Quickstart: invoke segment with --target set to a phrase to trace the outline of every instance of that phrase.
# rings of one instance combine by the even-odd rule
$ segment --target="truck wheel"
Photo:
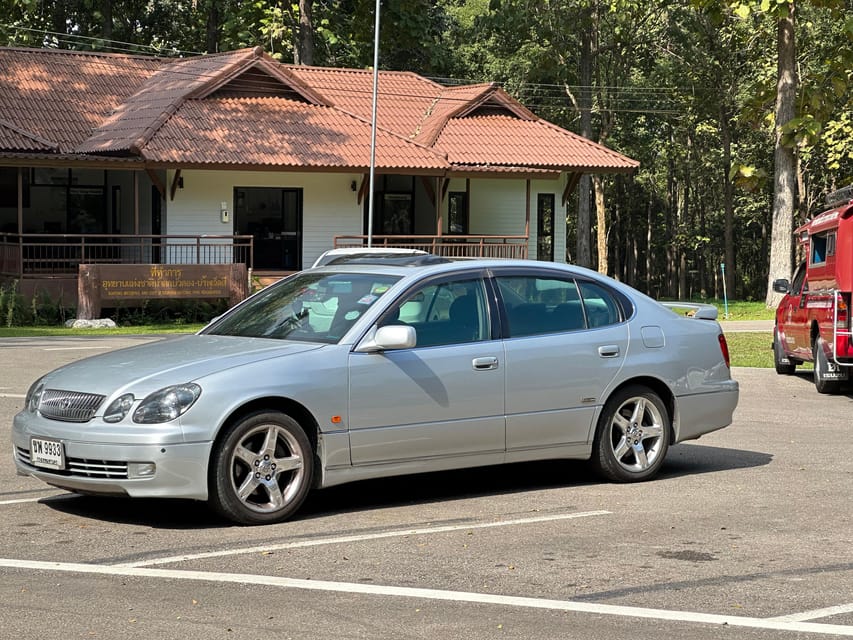
[[[832,379],[827,379],[826,376],[829,371],[829,361],[826,354],[826,343],[822,338],[818,337],[813,344],[814,368],[814,381],[817,391],[822,394],[835,394],[839,392],[840,388],[840,381]]]
[[[796,372],[796,364],[789,359],[784,350],[777,328],[774,327],[773,347],[774,355],[774,364],[777,374],[784,375],[790,375]]]

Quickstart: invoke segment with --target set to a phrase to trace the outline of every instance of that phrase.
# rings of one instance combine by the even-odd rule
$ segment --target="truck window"
[[[806,265],[804,261],[798,267],[794,275],[791,287],[791,295],[799,295],[802,293],[803,285],[806,274]]]
[[[818,264],[824,262],[825,260],[826,238],[819,236],[812,236],[810,240],[812,250],[811,261],[812,264]]]

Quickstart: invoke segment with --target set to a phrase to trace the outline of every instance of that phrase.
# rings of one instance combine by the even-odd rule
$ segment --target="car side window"
[[[409,294],[399,303],[390,309],[379,325],[404,324],[415,328],[417,337],[416,348],[429,347],[488,340],[491,335],[487,300],[482,279],[433,282]]]
[[[533,276],[498,276],[496,280],[503,300],[509,325],[509,337],[521,337],[584,329],[587,325],[584,308],[576,281],[572,278],[558,279]]]
[[[622,318],[619,306],[612,294],[605,288],[595,283],[581,281],[580,288],[589,327],[594,328],[620,323]]]

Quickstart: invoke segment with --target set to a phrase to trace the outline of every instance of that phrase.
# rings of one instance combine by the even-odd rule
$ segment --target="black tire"
[[[773,345],[774,359],[774,366],[777,374],[784,375],[790,375],[795,373],[796,369],[796,363],[789,359],[783,348],[777,328],[774,327]]]
[[[834,379],[827,379],[826,374],[829,370],[829,362],[826,353],[826,343],[821,337],[817,337],[813,345],[814,369],[814,383],[817,391],[822,394],[835,394],[839,393],[841,386],[841,381]]]
[[[216,445],[212,454],[209,482],[209,504],[221,515],[240,524],[264,524],[283,521],[293,515],[304,501],[311,487],[314,467],[314,456],[310,441],[301,426],[289,416],[278,412],[259,412],[248,416],[233,426]]]
[[[619,390],[608,399],[599,418],[594,439],[591,462],[596,471],[606,479],[617,482],[634,482],[648,480],[655,476],[662,465],[670,443],[671,433],[671,423],[668,411],[659,396],[646,386],[633,385]]]

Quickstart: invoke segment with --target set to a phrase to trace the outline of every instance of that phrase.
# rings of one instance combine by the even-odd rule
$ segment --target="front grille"
[[[92,418],[106,396],[101,395],[61,390],[48,389],[43,391],[38,409],[42,416],[54,420],[70,422],[87,422]]]
[[[88,459],[66,458],[66,470],[59,471],[48,469],[39,469],[43,472],[64,476],[110,479],[115,480],[128,478],[128,463],[121,461],[112,461]],[[29,450],[18,446],[16,449],[17,457],[23,462],[31,466],[31,456]]]
[[[83,477],[113,479],[128,479],[128,462],[68,458],[67,465],[70,475]]]

